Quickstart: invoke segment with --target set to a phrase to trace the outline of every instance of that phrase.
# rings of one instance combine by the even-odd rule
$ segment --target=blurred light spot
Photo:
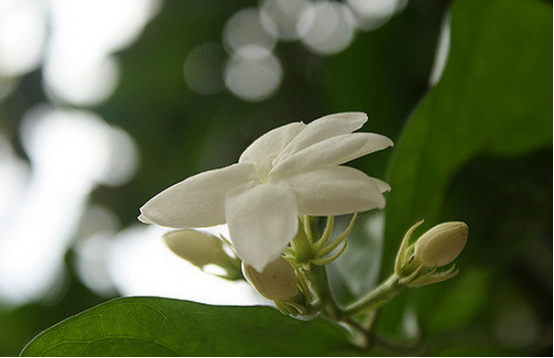
[[[7,77],[22,75],[32,70],[38,66],[40,62],[46,37],[47,29],[45,15],[39,3],[33,0],[1,0],[0,6],[0,74]]]
[[[347,4],[352,10],[354,14],[357,26],[362,29],[367,30],[373,30],[385,24],[396,12],[400,4],[400,0],[347,0]]]
[[[71,0],[49,0],[50,8],[53,20],[52,35],[52,48],[55,52],[64,47],[77,53],[96,52],[105,54],[123,49],[135,41],[140,34],[146,22],[155,16],[161,7],[162,2],[158,0],[81,0],[77,1]]]
[[[46,54],[44,73],[44,86],[50,99],[73,104],[90,106],[102,102],[112,94],[118,82],[118,66],[110,54],[127,46],[137,38],[148,20],[152,18],[159,9],[161,2],[154,0],[121,0],[117,1],[105,0],[49,0],[52,17],[51,36]]]
[[[14,207],[22,195],[28,183],[30,175],[30,170],[28,164],[14,155],[11,145],[5,136],[0,131],[0,233],[4,232],[5,227],[14,220]]]
[[[495,323],[495,333],[500,342],[505,346],[513,348],[521,348],[533,345],[539,339],[540,333],[540,325],[535,314],[529,305],[523,304],[513,304],[507,306],[500,314]]]
[[[447,62],[450,46],[450,18],[448,15],[443,23],[441,31],[435,56],[434,62],[429,81],[429,85],[433,86],[437,84],[441,77]]]
[[[191,300],[204,303],[215,304],[250,305],[264,302],[245,281],[229,281],[215,277],[201,271],[184,260],[172,253],[162,242],[162,235],[168,230],[154,226],[140,226],[136,225],[122,232],[116,237],[110,250],[110,256],[108,266],[109,274],[120,294],[127,296],[142,295],[166,297]]]
[[[32,162],[35,171],[55,175],[66,172],[70,168],[72,175],[63,179],[67,185],[91,180],[102,183],[109,182],[111,178],[111,156],[115,154],[116,147],[113,143],[114,129],[109,126],[97,115],[92,112],[77,110],[61,110],[44,106],[35,108],[27,114],[22,125],[22,142]]]
[[[320,1],[312,7],[308,7],[301,13],[298,30],[301,35],[301,40],[306,47],[312,51],[319,54],[326,55],[334,54],[343,50],[350,44],[353,39],[354,33],[354,20],[350,10],[348,7],[340,3],[332,1]]]
[[[223,89],[223,80],[221,75],[224,59],[224,52],[220,45],[208,43],[195,47],[187,57],[184,66],[184,77],[187,84],[192,90],[202,94],[213,94],[217,93]]]
[[[29,111],[24,117],[22,127],[22,142],[31,162],[32,174],[30,182],[19,196],[10,201],[7,210],[11,213],[10,221],[0,221],[0,294],[6,301],[16,304],[36,300],[49,294],[60,281],[60,275],[63,271],[63,256],[71,239],[74,234],[90,193],[98,183],[105,183],[111,181],[110,165],[112,156],[119,155],[118,149],[113,143],[113,134],[118,131],[105,123],[101,118],[89,112],[74,110],[60,110],[45,106],[39,106]]]
[[[128,182],[134,175],[138,167],[138,148],[133,138],[128,133],[121,129],[112,126],[105,136],[106,145],[110,148],[110,154],[106,168],[102,175],[101,183],[111,186],[119,186]]]
[[[53,101],[59,101],[88,106],[100,103],[112,95],[117,85],[119,74],[117,63],[112,57],[107,57],[99,58],[91,57],[83,58],[67,53],[53,59],[49,58],[46,62],[44,67],[45,91]]]
[[[80,239],[75,246],[75,250],[77,257],[77,262],[76,271],[85,285],[98,294],[106,296],[115,294],[116,292],[107,270],[108,251],[111,246],[111,240],[119,227],[119,222],[116,216],[108,210],[100,207],[93,206],[88,208],[81,219],[81,226],[77,235]]]
[[[401,325],[403,336],[409,339],[417,339],[420,335],[420,330],[417,313],[416,309],[411,305],[406,305],[405,307]]]
[[[299,36],[297,26],[300,14],[312,6],[310,1],[306,0],[265,0],[262,5],[260,11],[262,23],[268,32],[284,41],[289,41],[298,39]]]
[[[259,101],[270,97],[277,89],[281,83],[282,75],[282,68],[279,61],[273,54],[269,56],[255,59],[249,58],[243,58],[239,56],[235,56],[230,59],[225,68],[225,83],[228,89],[240,98],[250,101]]]
[[[230,18],[227,22],[224,29],[223,36],[224,43],[231,54],[237,54],[243,57],[258,58],[270,55],[275,45],[276,40],[274,36],[267,32],[261,22],[258,10],[254,8],[248,8],[239,11]]]

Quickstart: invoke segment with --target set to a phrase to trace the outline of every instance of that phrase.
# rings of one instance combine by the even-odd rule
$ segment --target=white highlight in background
[[[242,305],[269,304],[264,300],[244,281],[228,281],[203,272],[171,252],[163,243],[162,236],[167,230],[156,226],[146,226],[138,224],[119,233],[113,242],[108,261],[108,271],[114,285],[123,296],[158,296],[181,299],[210,304]]]
[[[223,87],[222,69],[225,55],[223,48],[219,45],[211,43],[205,43],[194,48],[188,55],[185,62],[183,72],[186,83],[193,90],[202,94],[215,94],[221,91]]]
[[[19,197],[13,198],[5,210],[11,215],[11,220],[0,222],[0,296],[9,303],[15,304],[35,300],[48,295],[59,282],[63,266],[63,257],[80,220],[90,193],[98,183],[112,183],[114,179],[111,173],[112,158],[119,156],[119,143],[113,139],[122,138],[122,133],[108,125],[99,117],[89,112],[74,110],[61,110],[43,106],[31,110],[24,118],[22,141],[31,163],[32,173],[29,183]],[[116,182],[121,183],[133,175],[136,162],[131,158],[121,158],[119,165],[126,165],[126,176],[119,173]],[[132,143],[129,138],[125,146]]]
[[[333,1],[321,1],[316,3],[313,7],[308,7],[302,13],[300,17],[298,28],[302,43],[309,49],[317,54],[326,55],[334,54],[343,51],[352,41],[355,33],[354,26],[354,19],[350,9],[341,3]]]
[[[260,14],[256,8],[246,8],[233,15],[227,22],[224,29],[223,36],[224,44],[230,54],[236,54],[248,58],[258,58],[270,55],[275,46],[276,41],[275,37],[268,33],[262,24],[260,18]],[[252,51],[251,48],[255,48],[259,51]]]
[[[51,100],[86,106],[98,104],[108,98],[114,92],[118,79],[118,67],[116,61],[108,55],[131,44],[140,34],[144,26],[159,10],[162,1],[150,0],[49,0],[52,23],[51,37],[46,53],[44,87]]]
[[[260,7],[260,15],[262,23],[268,32],[283,41],[290,41],[299,39],[298,25],[300,14],[309,9],[312,5],[309,0],[265,0]]]
[[[225,68],[225,72],[224,77],[227,88],[237,96],[245,100],[252,101],[260,101],[268,98],[276,91],[280,84],[282,79],[283,73],[281,65],[278,59],[272,54],[259,58],[244,58],[240,56],[235,56],[230,59]]]
[[[2,0],[0,3],[0,75],[7,77],[18,76],[22,75],[36,68],[40,63],[47,32],[46,17],[43,10],[38,2],[33,0]]]

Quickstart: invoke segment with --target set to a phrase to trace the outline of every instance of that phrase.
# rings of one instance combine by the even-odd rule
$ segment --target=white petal
[[[294,138],[281,153],[274,164],[276,164],[291,155],[313,144],[338,135],[348,134],[362,127],[368,118],[366,114],[361,112],[344,112],[325,116],[314,121],[308,124],[305,129]]]
[[[386,148],[394,144],[388,137],[373,133],[352,133],[333,137],[313,145],[293,155],[277,165],[273,169],[270,173],[270,177],[277,178],[287,178],[323,167],[327,167],[342,164],[357,158]]]
[[[247,190],[238,190],[228,195],[225,205],[226,215],[232,243],[238,254],[246,263],[261,272],[267,264],[277,259],[296,234],[298,229],[298,216],[296,200],[293,192],[289,188],[272,185],[266,183]]]
[[[389,184],[379,179],[371,177],[373,178],[370,179],[372,179],[379,189],[381,193],[387,192],[391,191],[391,188]]]
[[[274,129],[268,132],[253,142],[242,154],[239,159],[239,163],[245,162],[256,163],[265,161],[270,157],[272,161],[289,142],[303,130],[307,126],[301,122],[295,122]]]
[[[375,179],[354,168],[342,166],[323,168],[296,176],[286,180],[297,195],[299,214],[316,216],[341,215],[366,211],[378,208],[384,208],[386,202]]]
[[[204,227],[213,226],[225,223],[224,199],[228,192],[257,179],[254,169],[252,164],[243,163],[233,165],[220,169],[200,173],[170,187],[149,200],[141,209],[141,215],[139,219],[144,222],[172,228],[197,227]]]

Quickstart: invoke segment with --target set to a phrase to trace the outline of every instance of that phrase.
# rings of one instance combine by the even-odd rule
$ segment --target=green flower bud
[[[240,260],[228,255],[223,248],[223,241],[216,237],[209,234],[189,229],[167,232],[163,237],[166,244],[172,252],[194,265],[202,269],[209,265],[215,265],[225,270],[228,275],[217,275],[228,279],[240,279],[242,276],[240,272]]]
[[[418,239],[415,245],[414,257],[416,261],[420,261],[424,266],[431,267],[441,267],[449,264],[457,258],[465,246],[467,241],[469,227],[463,222],[447,222],[438,225],[429,230]]]
[[[410,237],[417,227],[423,223],[423,220],[410,228],[405,236],[397,256],[395,267],[395,274],[400,278],[399,283],[412,287],[418,287],[438,282],[442,282],[455,276],[458,272],[454,265],[445,271],[437,272],[437,268],[445,266],[453,262],[459,255],[465,246],[467,241],[469,228],[464,222],[448,222],[440,224],[427,231],[414,243],[410,245]]]
[[[299,290],[297,284],[296,274],[291,264],[285,258],[280,257],[266,266],[263,272],[259,272],[244,262],[242,264],[242,270],[244,275],[247,280],[263,297],[276,301],[286,301],[293,298],[299,294]]]

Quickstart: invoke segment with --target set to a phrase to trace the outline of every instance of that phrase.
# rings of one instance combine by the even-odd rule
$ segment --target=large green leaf
[[[413,113],[396,145],[389,172],[389,182],[393,188],[388,198],[383,249],[383,277],[390,273],[396,251],[404,232],[417,221],[426,219],[426,229],[440,220],[467,220],[471,228],[470,215],[458,214],[455,218],[445,215],[444,199],[455,176],[471,159],[480,156],[517,156],[531,153],[552,143],[552,6],[544,1],[493,0],[484,2],[477,0],[458,0],[453,2],[449,13],[450,45],[447,62],[439,82],[431,89]],[[405,295],[386,307],[382,321],[387,332],[398,332],[397,323],[403,310]],[[468,247],[473,240],[484,240],[484,238],[470,237]]]
[[[323,320],[302,321],[288,317],[269,307],[241,307],[213,306],[179,300],[147,297],[135,297],[118,299],[105,303],[68,319],[43,332],[28,344],[22,352],[21,356],[305,356],[316,356],[348,346],[348,334],[343,328]]]
[[[397,144],[390,171],[390,183],[393,189],[389,195],[386,223],[386,239],[384,251],[389,259],[394,256],[394,252],[405,231],[416,222],[424,218],[431,224],[436,220],[441,208],[446,189],[453,176],[469,159],[478,154],[517,155],[535,150],[552,142],[552,6],[540,1],[494,0],[484,2],[477,0],[461,0],[453,3],[450,15],[451,23],[451,42],[448,60],[441,79],[420,104],[411,118]]]

